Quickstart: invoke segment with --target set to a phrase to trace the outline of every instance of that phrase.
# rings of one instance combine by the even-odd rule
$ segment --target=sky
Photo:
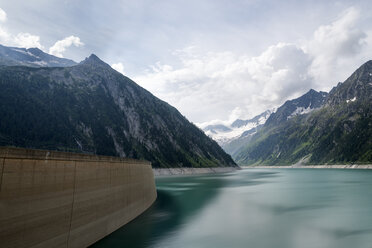
[[[342,0],[338,1],[252,0],[159,0],[155,1],[135,0],[88,1],[84,0],[0,0],[0,44],[19,47],[37,47],[53,55],[72,59],[78,62],[94,53],[118,71],[129,77],[156,96],[174,106],[191,121],[201,127],[211,124],[228,124],[238,118],[243,119],[250,118],[268,109],[280,106],[287,100],[300,96],[311,89],[328,91],[339,82],[345,81],[347,77],[361,65],[372,58],[372,0],[360,1]]]

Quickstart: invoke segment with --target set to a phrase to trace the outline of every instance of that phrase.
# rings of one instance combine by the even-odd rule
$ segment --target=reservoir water
[[[372,248],[372,170],[307,169],[246,169],[234,173],[197,176],[177,176],[158,178],[156,181],[158,193],[158,198],[152,207],[143,214],[125,226],[93,245],[92,247],[165,248],[224,248],[228,247],[281,248]]]

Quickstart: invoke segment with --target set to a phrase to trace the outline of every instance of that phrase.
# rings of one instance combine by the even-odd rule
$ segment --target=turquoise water
[[[199,176],[168,177],[157,179],[158,199],[150,209],[127,225],[96,243],[91,247],[123,247],[134,248],[138,247],[165,248],[224,248],[228,247],[277,248],[328,248],[372,248],[372,170],[282,169],[246,169],[235,173]]]

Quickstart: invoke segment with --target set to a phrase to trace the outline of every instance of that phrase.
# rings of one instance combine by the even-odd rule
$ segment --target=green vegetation
[[[238,164],[249,165],[254,164],[277,165],[284,165],[293,164],[306,157],[308,164],[329,164],[372,163],[372,108],[371,104],[372,94],[372,77],[369,72],[372,72],[372,62],[370,61],[361,67],[348,79],[344,83],[340,84],[331,91],[325,105],[309,114],[301,115],[294,118],[271,125],[265,125],[257,134],[253,136],[250,143],[239,151],[234,157]]]

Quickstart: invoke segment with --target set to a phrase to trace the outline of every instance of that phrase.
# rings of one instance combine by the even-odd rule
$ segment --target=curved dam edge
[[[0,247],[87,247],[102,238],[126,224],[142,213],[152,205],[157,196],[154,177],[150,162],[138,160],[113,157],[18,148],[0,147]]]

